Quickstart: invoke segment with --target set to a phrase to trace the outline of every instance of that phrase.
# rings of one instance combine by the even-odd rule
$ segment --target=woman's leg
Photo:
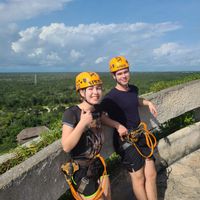
[[[103,177],[102,183],[104,190],[101,200],[111,200],[111,190],[109,176],[107,176],[107,175]]]

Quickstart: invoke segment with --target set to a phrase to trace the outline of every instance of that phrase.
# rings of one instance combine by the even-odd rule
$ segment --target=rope
[[[150,158],[153,154],[155,148],[157,144],[157,142],[156,138],[147,128],[147,127],[146,123],[142,122],[141,122],[139,126],[139,129],[131,132],[129,137],[127,138],[133,145],[141,156],[145,158]],[[137,137],[136,139],[136,136],[140,131],[144,131],[145,138],[147,146],[152,150],[150,151],[149,155],[145,155],[141,152],[139,148],[136,144],[136,143],[138,139]]]
[[[102,176],[102,180],[101,178],[100,183],[97,191],[96,194],[92,200],[98,200],[102,195],[105,189],[105,184],[103,184],[103,182],[105,175],[107,175],[106,165],[104,160],[102,156],[99,154],[95,156],[95,158],[99,158],[103,165],[104,169]],[[67,178],[66,174],[65,177],[65,178],[68,184],[70,189],[73,196],[76,200],[83,200],[83,199],[80,194],[76,191],[72,183],[71,179]]]

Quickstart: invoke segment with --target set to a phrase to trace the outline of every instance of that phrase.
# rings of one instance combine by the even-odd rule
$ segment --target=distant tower
[[[35,74],[34,79],[34,84],[37,85],[37,74]]]

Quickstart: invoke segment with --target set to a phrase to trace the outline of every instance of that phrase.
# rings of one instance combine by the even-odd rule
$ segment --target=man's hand
[[[157,117],[157,114],[158,116],[157,110],[152,102],[149,101],[148,105],[150,112],[154,115],[152,116]]]
[[[150,111],[154,117],[157,117],[158,113],[157,114],[157,110],[154,104],[150,101],[143,98],[139,98],[139,105],[142,106],[148,106]]]
[[[101,117],[102,122],[103,124],[111,127],[116,129],[118,132],[120,137],[122,137],[128,134],[128,132],[127,128],[118,122],[114,120],[113,120],[106,115],[104,113]]]
[[[120,122],[116,128],[118,132],[120,137],[122,137],[128,134],[128,132],[127,128],[122,125],[121,126]]]

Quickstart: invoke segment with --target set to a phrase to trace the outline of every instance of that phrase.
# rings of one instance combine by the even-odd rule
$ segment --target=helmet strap
[[[87,103],[92,106],[96,105],[94,104],[90,103],[85,97],[80,94],[81,98]],[[84,93],[86,93],[86,89],[84,89]]]
[[[93,106],[96,104],[92,104],[88,101],[86,101],[88,100],[84,98],[84,101],[90,105]]]

